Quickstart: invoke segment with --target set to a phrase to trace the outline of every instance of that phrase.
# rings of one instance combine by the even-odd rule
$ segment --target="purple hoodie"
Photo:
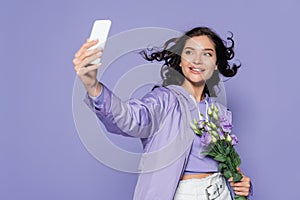
[[[194,118],[198,118],[198,112],[197,103],[193,96],[188,93],[182,86],[176,85],[170,85],[165,87],[161,86],[157,87],[147,94],[141,99],[133,99],[123,102],[106,87],[104,85],[100,97],[101,101],[87,97],[85,101],[89,107],[93,110],[109,132],[126,136],[140,138],[143,145],[144,152],[140,160],[138,171],[140,172],[136,186],[133,200],[172,200],[175,194],[177,186],[184,171],[193,140],[195,135],[190,125]],[[219,114],[231,123],[232,117],[231,113],[227,108],[220,104],[215,102],[219,110]],[[209,105],[213,102],[213,98],[209,98]],[[230,188],[232,194],[232,189]]]

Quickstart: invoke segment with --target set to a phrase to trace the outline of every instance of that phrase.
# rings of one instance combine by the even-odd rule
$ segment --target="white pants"
[[[226,182],[223,176],[219,173],[216,173],[212,175],[202,179],[194,178],[180,181],[177,189],[175,195],[174,200],[232,200],[230,194],[230,192],[226,184]]]

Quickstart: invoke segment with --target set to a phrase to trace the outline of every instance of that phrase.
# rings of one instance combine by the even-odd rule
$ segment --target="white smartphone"
[[[90,48],[90,50],[93,49],[100,47],[104,48],[108,35],[111,25],[111,20],[95,20],[93,25],[91,33],[89,39],[91,40],[98,39],[98,43],[94,46]],[[93,64],[98,64],[100,63],[100,59],[96,59],[96,60],[91,63]]]

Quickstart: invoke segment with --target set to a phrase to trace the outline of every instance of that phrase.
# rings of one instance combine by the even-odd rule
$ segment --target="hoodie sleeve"
[[[158,87],[144,96],[142,99],[131,99],[124,102],[121,100],[111,91],[105,86],[103,85],[101,93],[98,98],[91,98],[87,94],[84,101],[89,107],[97,116],[104,125],[109,132],[122,135],[131,137],[144,138],[150,137],[152,135],[156,132],[162,122],[170,104],[170,102],[174,101],[172,96],[169,90],[164,87]]]

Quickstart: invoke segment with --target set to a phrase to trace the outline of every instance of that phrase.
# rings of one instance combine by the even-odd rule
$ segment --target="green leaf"
[[[225,148],[225,155],[229,155],[229,154],[231,150],[230,151],[230,146],[227,146],[226,150]]]
[[[232,178],[232,172],[229,170],[225,170],[224,173],[224,175],[228,180],[231,176]]]
[[[233,160],[233,164],[237,167],[241,165],[241,161],[239,155],[237,154],[235,154],[232,160]]]
[[[218,167],[218,171],[221,172],[229,168],[228,167],[227,165],[223,163],[219,163]]]
[[[242,196],[237,196],[236,194],[235,199],[236,200],[247,200],[246,197]]]
[[[220,154],[217,155],[217,157],[216,155],[214,159],[220,162],[222,162],[226,161],[226,157],[224,155]]]
[[[243,177],[239,172],[235,173],[233,175],[233,182],[237,182],[241,180]]]
[[[201,152],[200,154],[211,156],[212,156],[212,153],[214,152],[209,151],[207,152]]]
[[[206,155],[208,155],[214,158],[215,156],[216,158],[217,154],[215,152],[211,151]]]
[[[232,161],[232,165],[236,167],[235,168],[241,165],[241,161],[239,156],[234,148],[231,146],[230,149],[229,157],[230,157]]]
[[[224,148],[221,140],[218,140],[218,144],[217,142],[216,146],[218,150],[218,153],[219,151],[222,155],[226,155],[226,152]]]

